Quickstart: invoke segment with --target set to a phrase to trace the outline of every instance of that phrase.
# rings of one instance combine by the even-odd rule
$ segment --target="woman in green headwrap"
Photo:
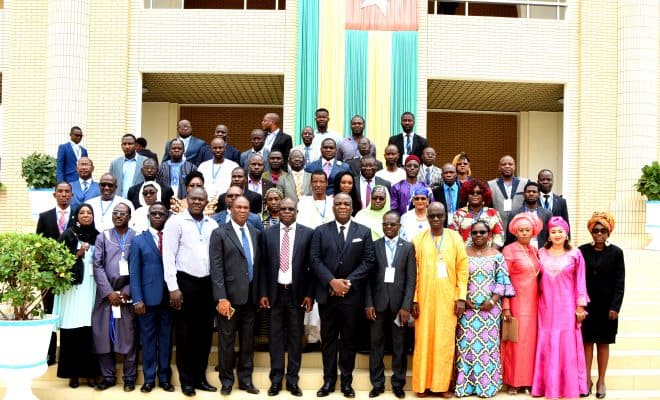
[[[383,215],[390,210],[390,195],[388,189],[384,186],[380,185],[376,185],[371,193],[371,200],[368,208],[363,209],[358,212],[354,218],[355,222],[359,223],[368,227],[371,229],[373,241],[383,237],[382,222]]]

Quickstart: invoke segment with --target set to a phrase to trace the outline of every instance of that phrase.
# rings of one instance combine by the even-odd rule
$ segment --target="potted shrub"
[[[21,174],[27,183],[29,196],[31,205],[31,214],[33,219],[37,220],[40,213],[54,207],[54,199],[52,194],[57,183],[56,178],[56,158],[46,154],[36,152],[22,159],[21,169]]]
[[[646,197],[646,230],[652,236],[652,241],[646,248],[652,250],[660,250],[660,165],[657,160],[650,165],[645,165],[642,169],[642,174],[635,186],[636,190],[641,194]]]
[[[64,244],[37,234],[3,233],[0,237],[0,338],[0,376],[7,386],[5,399],[26,399],[35,398],[31,390],[31,381],[44,373],[47,369],[46,358],[50,337],[58,317],[51,315],[44,315],[40,312],[42,295],[51,288],[57,295],[71,288],[73,276],[71,270],[75,262],[75,257]]]

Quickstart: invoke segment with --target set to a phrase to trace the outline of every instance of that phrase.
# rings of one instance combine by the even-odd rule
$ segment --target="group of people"
[[[596,213],[587,224],[594,241],[577,248],[569,244],[570,227],[565,199],[552,192],[553,172],[541,169],[536,182],[515,176],[515,160],[505,155],[499,162],[500,176],[486,183],[471,176],[469,157],[463,153],[438,168],[435,151],[414,130],[414,115],[401,115],[402,134],[392,136],[384,152],[385,166],[375,159],[376,148],[364,135],[364,117],[352,117],[350,138],[327,129],[328,110],[316,111],[317,129],[303,128],[301,146],[292,147],[291,137],[280,130],[278,114],[265,114],[261,128],[251,131],[252,148],[242,153],[227,143],[227,127],[219,124],[210,145],[193,136],[189,120],[178,123],[179,137],[168,142],[161,166],[147,149],[136,149],[136,138],[129,134],[122,137],[123,154],[97,182],[92,181],[93,163],[80,144],[82,129],[71,129],[71,142],[60,146],[58,168],[64,178],[55,189],[56,208],[40,214],[37,232],[63,241],[77,258],[74,288],[55,297],[51,310],[61,316],[58,375],[77,388],[81,377],[101,391],[117,383],[114,354],[123,354],[123,390],[134,391],[137,374],[137,350],[141,347],[145,393],[158,386],[172,392],[170,363],[173,331],[181,389],[187,397],[199,391],[217,391],[205,378],[213,332],[218,331],[218,369],[221,395],[231,394],[236,378],[239,389],[257,395],[252,379],[255,336],[265,336],[271,361],[269,397],[285,389],[295,396],[303,395],[298,383],[304,342],[320,342],[323,364],[323,384],[316,394],[321,398],[335,391],[339,371],[340,390],[346,398],[356,397],[351,378],[362,331],[369,330],[371,398],[385,392],[384,352],[391,337],[392,365],[391,387],[396,398],[405,398],[408,347],[405,334],[414,326],[412,389],[420,398],[428,395],[492,397],[506,384],[510,393],[526,392],[551,398],[587,395],[592,391],[590,368],[596,343],[598,366],[597,397],[604,397],[609,343],[614,343],[624,288],[623,251],[607,241],[615,225],[610,213]],[[70,169],[67,150],[75,160],[74,173]],[[54,360],[54,342],[48,360]]]

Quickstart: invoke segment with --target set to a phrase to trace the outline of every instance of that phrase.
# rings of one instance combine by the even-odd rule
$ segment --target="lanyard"
[[[213,163],[211,164],[212,170],[212,177],[215,183],[215,181],[216,177],[221,170],[224,163],[221,163],[216,171],[214,167],[215,163]]]
[[[436,238],[431,232],[431,236],[435,246],[441,259],[442,259],[442,254],[441,249],[444,238],[444,231],[440,236],[440,243],[438,243],[436,242]]]
[[[483,212],[483,206],[482,206],[479,211],[479,212],[476,216],[471,212],[469,211],[469,207],[467,208],[468,210],[468,212],[472,218],[473,222],[474,222],[478,221],[480,217]]]
[[[314,200],[315,206],[317,210],[317,212],[321,215],[322,219],[323,220],[324,220],[327,208],[327,195],[324,199],[323,213],[318,208],[316,201],[317,200]]]
[[[113,203],[113,201],[111,200],[109,205],[108,206],[104,211],[103,206],[103,201],[101,198],[99,199],[101,212],[102,216],[102,220],[103,220],[105,216],[110,209]]]
[[[200,222],[199,220],[199,222],[194,219],[192,220],[195,222],[199,235],[200,242],[201,240],[202,242],[204,238],[203,235],[203,228],[205,221],[204,217],[203,216]]]
[[[124,258],[126,241],[127,233],[124,234],[120,236],[117,230],[113,228],[113,234],[119,245],[122,254],[122,258]]]
[[[385,241],[386,246],[389,251],[391,260],[391,262],[393,262],[395,254],[397,242],[397,238],[393,238],[393,239]]]

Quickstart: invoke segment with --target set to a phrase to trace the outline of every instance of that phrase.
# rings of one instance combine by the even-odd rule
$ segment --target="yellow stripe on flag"
[[[330,116],[329,128],[343,135],[344,111],[345,50],[345,2],[336,0],[319,0],[319,54],[318,89],[318,107],[328,108]]]
[[[369,31],[367,86],[367,103],[366,128],[368,137],[377,145],[377,158],[384,162],[383,155],[390,136],[390,93],[392,55],[391,38],[391,32],[381,31]]]

